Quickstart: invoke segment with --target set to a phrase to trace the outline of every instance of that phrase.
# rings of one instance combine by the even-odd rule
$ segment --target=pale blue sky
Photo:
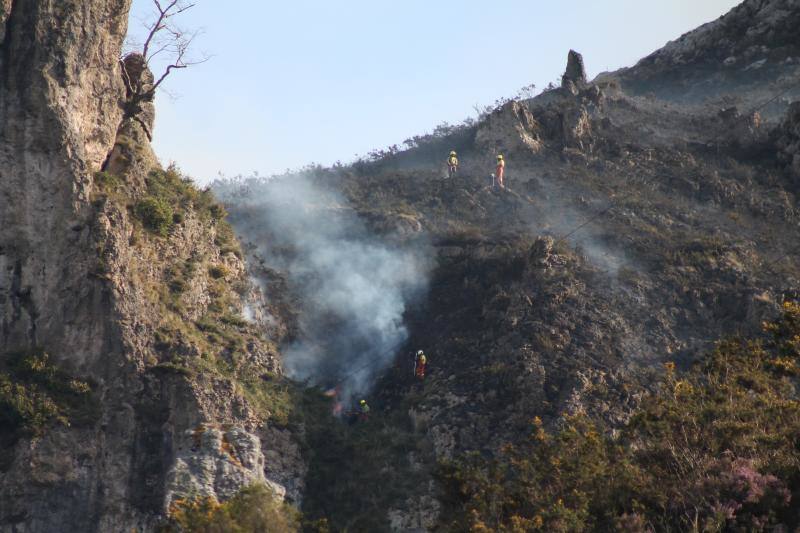
[[[473,105],[486,105],[533,82],[540,88],[561,77],[570,47],[583,53],[589,75],[629,65],[678,36],[729,11],[739,0],[574,0],[566,3],[541,0],[496,0],[492,2],[441,0],[376,0],[330,1],[196,0],[196,7],[185,15],[183,26],[205,29],[197,41],[196,51],[214,55],[210,62],[172,74],[165,87],[175,97],[159,94],[154,146],[163,163],[174,161],[202,184],[222,172],[227,175],[280,172],[314,162],[328,164],[395,143],[429,130],[443,121],[456,123],[473,114]],[[132,27],[138,27],[137,18],[150,9],[153,0],[134,0]]]

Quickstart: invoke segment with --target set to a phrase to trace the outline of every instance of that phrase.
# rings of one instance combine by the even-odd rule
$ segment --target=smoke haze
[[[231,220],[242,240],[255,247],[258,258],[271,268],[288,273],[290,288],[302,303],[298,326],[299,334],[283,350],[284,367],[290,377],[329,387],[339,385],[345,399],[367,392],[377,376],[393,363],[396,353],[409,336],[403,318],[408,302],[425,292],[427,280],[426,262],[419,247],[393,245],[371,234],[338,193],[316,183],[306,173],[271,179],[257,178],[221,181],[214,184],[215,193],[230,206]]]

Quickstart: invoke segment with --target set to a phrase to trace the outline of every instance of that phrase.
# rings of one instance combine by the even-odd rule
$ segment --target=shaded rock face
[[[138,192],[142,192],[146,187],[145,178],[149,170],[157,166],[157,160],[150,143],[155,122],[155,109],[153,89],[154,77],[141,54],[131,53],[125,57],[121,63],[121,75],[125,88],[124,114],[118,130],[114,146],[101,169],[113,175],[126,175],[130,185]]]
[[[779,158],[786,166],[789,173],[794,179],[797,184],[800,184],[800,102],[794,102],[789,109],[787,116],[780,129],[780,136],[778,140]]]
[[[126,95],[125,118],[135,120],[141,126],[150,142],[152,139],[152,132],[155,120],[154,89],[154,76],[147,65],[144,57],[138,53],[130,53],[122,61],[121,71],[126,88]]]

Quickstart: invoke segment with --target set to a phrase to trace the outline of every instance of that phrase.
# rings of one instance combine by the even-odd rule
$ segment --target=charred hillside
[[[793,425],[790,407],[758,438],[752,408],[776,394],[797,397],[792,371],[775,370],[788,345],[800,272],[795,258],[799,245],[795,136],[796,111],[763,84],[754,92],[747,80],[732,77],[689,105],[666,94],[643,96],[622,77],[651,76],[654,84],[674,82],[667,71],[650,72],[647,60],[624,73],[586,82],[577,55],[572,53],[563,86],[526,101],[512,101],[477,122],[419,139],[408,151],[389,151],[347,167],[313,169],[271,180],[219,185],[235,226],[243,237],[267,289],[279,278],[290,295],[300,279],[284,260],[297,254],[291,241],[264,253],[264,242],[279,240],[281,231],[256,215],[280,189],[300,182],[333,193],[335,200],[327,203],[295,196],[296,210],[352,217],[373,237],[396,249],[414,250],[426,265],[424,290],[404,300],[405,339],[390,361],[377,362],[371,387],[357,389],[373,407],[369,424],[346,426],[332,421],[310,429],[310,440],[328,449],[311,448],[305,510],[310,517],[326,518],[335,530],[461,530],[472,527],[500,530],[652,529],[690,528],[684,516],[692,501],[659,493],[657,469],[687,472],[672,485],[676,491],[708,477],[720,481],[706,492],[695,520],[714,528],[797,522],[790,507],[796,454],[783,438]],[[693,386],[686,419],[669,419],[669,430],[687,431],[722,385],[714,381],[726,367],[720,361],[751,361],[753,373],[735,365],[728,367],[746,383],[763,382],[764,388],[729,384],[737,394],[755,394],[756,404],[739,405],[750,414],[745,421],[725,410],[712,410],[720,425],[737,424],[745,438],[781,440],[778,448],[725,444],[725,432],[712,430],[704,438],[719,449],[699,451],[703,442],[687,443],[680,453],[698,454],[696,463],[668,457],[632,425],[643,418],[666,422],[668,388],[681,381]],[[579,470],[544,471],[542,464],[527,463],[524,480],[513,474],[515,461],[531,455],[593,467],[602,480],[631,475],[652,490],[640,510],[632,495],[643,486],[624,485],[609,503],[595,498],[603,490],[582,483]],[[772,48],[785,86],[800,83],[788,59],[794,49],[782,41],[785,21],[798,14],[791,5],[786,17],[767,19],[746,45]],[[778,491],[749,508],[740,492],[723,501],[727,481],[746,470]],[[579,447],[571,458],[559,454],[576,442],[570,437],[597,439],[607,465],[628,464],[632,448],[650,449],[649,459],[637,456],[641,475],[601,468],[589,459],[599,448]],[[304,310],[321,302],[313,294],[286,300],[290,344],[318,326]],[[718,341],[738,335],[772,346],[764,351],[713,350]],[[490,176],[497,152],[506,155],[508,190],[492,188]],[[422,384],[411,377],[412,352],[425,349],[431,370]],[[457,177],[445,180],[444,160],[450,149],[457,149],[461,163]],[[743,12],[770,3],[746,2],[726,18],[737,21]],[[342,369],[321,384],[328,388],[347,376]],[[772,341],[763,333],[764,323],[783,332]],[[717,54],[697,40],[697,53]],[[745,105],[729,106],[743,93]],[[717,516],[729,502],[736,510]],[[529,443],[541,431],[541,447]],[[348,362],[352,352],[333,354]]]
[[[788,93],[782,104],[798,97],[798,88],[792,86],[800,68],[800,41],[796,29],[799,23],[798,4],[795,0],[745,1],[720,18],[684,35],[643,59],[636,66],[607,75],[618,80],[626,90],[635,94],[653,93],[660,98],[687,103],[698,103],[708,99],[726,98],[729,102],[751,104],[784,90]],[[766,109],[770,113],[780,114],[781,103]]]
[[[511,101],[472,122],[435,131],[347,166],[315,167],[281,177],[216,183],[212,191],[198,189],[177,167],[162,168],[149,147],[155,120],[151,74],[136,53],[119,60],[129,0],[0,1],[0,531],[560,531],[789,530],[799,526],[798,381],[800,374],[800,212],[800,106],[791,102],[798,79],[796,24],[800,7],[795,0],[746,1],[724,18],[690,33],[629,69],[587,81],[579,53],[570,52],[562,86],[528,100]],[[490,176],[500,152],[506,158],[506,189],[495,187]],[[422,348],[429,359],[424,380],[412,374],[414,354]],[[444,162],[450,150],[458,150],[459,171],[448,179]]]

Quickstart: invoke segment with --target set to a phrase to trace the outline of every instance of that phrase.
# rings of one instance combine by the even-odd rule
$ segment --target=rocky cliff
[[[288,407],[275,347],[241,316],[245,300],[256,295],[250,290],[238,246],[224,219],[224,209],[172,169],[161,169],[148,145],[154,118],[152,101],[133,98],[131,80],[153,80],[136,56],[118,60],[129,10],[129,0],[63,1],[20,0],[0,3],[0,276],[0,345],[2,353],[2,464],[0,468],[0,531],[152,531],[180,502],[203,497],[223,500],[254,483],[268,484],[278,497],[298,498],[303,473],[297,445],[287,430]]]

